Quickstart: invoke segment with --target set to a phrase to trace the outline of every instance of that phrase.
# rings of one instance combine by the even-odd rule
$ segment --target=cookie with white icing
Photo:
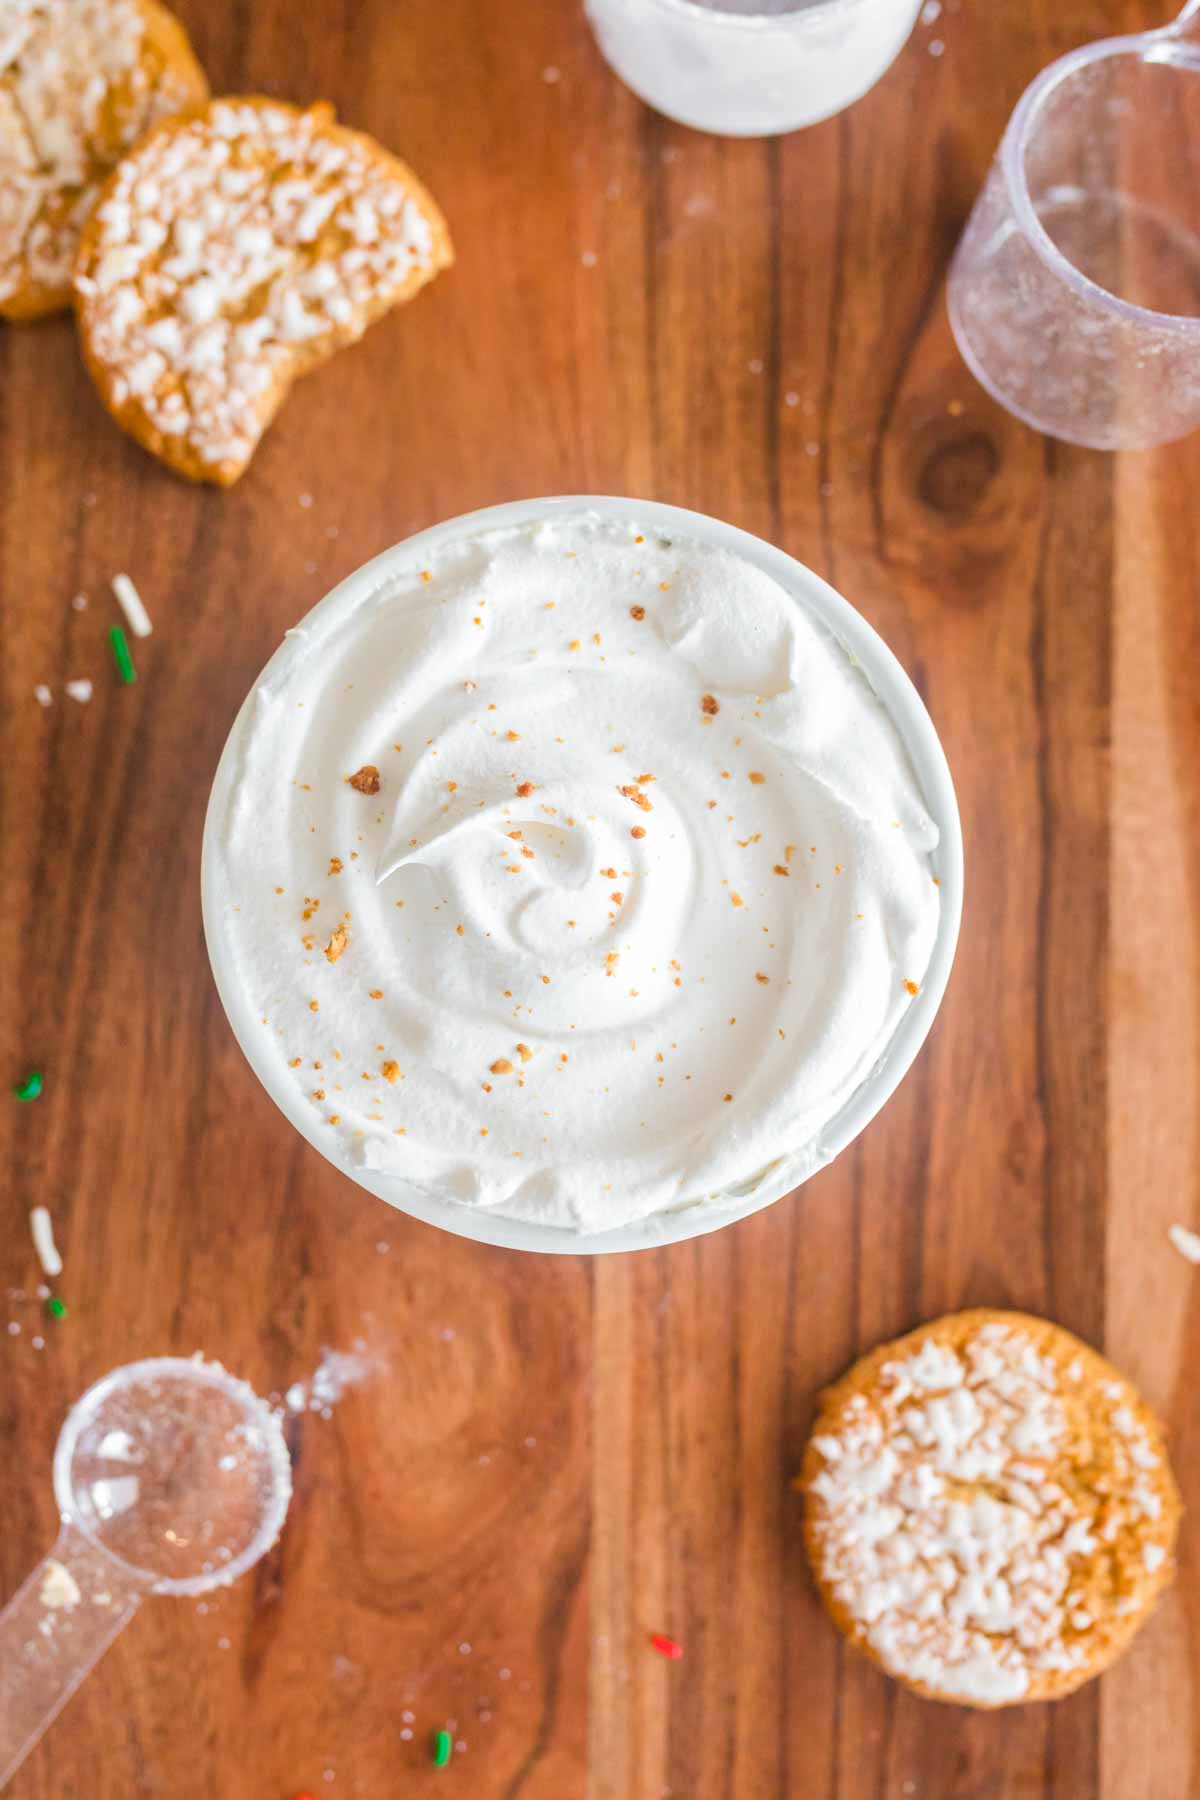
[[[100,187],[121,157],[154,123],[204,105],[209,91],[181,23],[155,0],[2,0],[0,7],[0,317],[25,322],[70,307],[71,277],[81,229]]]
[[[130,435],[182,476],[226,486],[239,478],[293,381],[357,338],[386,311],[411,297],[453,259],[447,227],[433,199],[411,170],[370,138],[335,124],[332,108],[321,104],[302,111],[268,98],[215,99],[201,114],[154,130],[113,172],[84,231],[75,276],[76,307],[84,355],[107,408]]]
[[[798,1484],[806,1496],[806,1542],[817,1585],[836,1626],[887,1673],[927,1697],[984,1708],[1063,1696],[1097,1674],[1124,1650],[1174,1573],[1173,1552],[1181,1507],[1158,1422],[1133,1388],[1099,1355],[1053,1323],[1024,1315],[980,1310],[945,1317],[865,1356],[824,1396]]]

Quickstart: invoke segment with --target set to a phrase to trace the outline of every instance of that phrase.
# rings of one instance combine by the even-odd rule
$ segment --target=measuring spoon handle
[[[57,1714],[138,1608],[144,1590],[65,1520],[53,1549],[34,1570],[0,1614],[0,1790],[10,1780]]]

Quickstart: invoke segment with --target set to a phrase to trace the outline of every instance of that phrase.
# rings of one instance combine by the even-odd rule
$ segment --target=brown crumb
[[[341,873],[344,866],[340,858],[335,856],[330,858],[328,873],[331,876]]]
[[[656,778],[652,773],[644,773],[638,775],[635,779],[638,784],[642,785],[654,782]]]
[[[489,1134],[487,1128],[480,1128],[479,1135],[484,1136]]]
[[[616,906],[623,904],[624,896],[620,890],[615,890],[610,894],[610,898]]]
[[[757,982],[763,985],[768,985],[770,979],[768,975],[759,971],[756,975]]]
[[[356,773],[347,778],[349,784],[357,791],[366,795],[376,795],[380,790],[381,782],[378,768],[373,765],[363,765]]]
[[[314,1101],[322,1102],[325,1098],[325,1090],[321,1089],[315,1089],[312,1094]]]
[[[710,717],[717,715],[720,709],[718,700],[711,694],[706,694],[701,697],[700,708],[703,715]]]
[[[515,731],[510,729],[506,734],[506,741],[511,742],[515,742],[520,741],[519,734]]]
[[[764,783],[766,778],[763,773],[756,771],[751,771],[748,776],[749,781],[753,784],[760,785]]]
[[[458,783],[454,781],[448,781],[447,786],[449,792],[452,793],[456,792],[458,787]]]
[[[744,903],[740,895],[735,891],[730,894],[731,904],[735,907],[741,907]]]
[[[336,963],[346,948],[348,940],[348,933],[344,924],[339,924],[335,928],[325,948],[324,952],[327,962]]]
[[[465,928],[461,923],[456,926],[456,934],[460,936],[465,935]]]
[[[328,1116],[328,1123],[332,1126],[337,1125],[340,1121],[340,1115],[336,1114],[333,1114]]]
[[[647,813],[654,809],[648,797],[637,787],[633,785],[623,785],[618,788],[618,792]]]
[[[374,1000],[378,1000],[383,998],[383,990],[371,990],[369,996]]]
[[[905,978],[904,986],[909,995],[915,997],[919,992],[919,985]]]
[[[291,1060],[288,1065],[290,1069],[300,1066],[302,1059],[298,1057]]]
[[[644,828],[640,826],[633,826],[630,835],[635,839],[641,839],[646,836],[646,832]]]
[[[398,1063],[393,1060],[386,1060],[381,1067],[381,1072],[384,1079],[390,1084],[394,1085],[400,1078],[400,1071]]]
[[[777,876],[790,877],[790,870],[783,864],[777,864],[773,866],[773,871]]]
[[[644,620],[646,615],[644,606],[639,605],[635,605],[630,607],[630,616],[636,621],[640,622]]]
[[[518,785],[516,789],[516,796],[520,798],[529,798],[536,790],[535,786],[532,782],[526,781]]]
[[[568,648],[572,651],[578,651],[581,647],[581,643],[579,639],[569,641]]]
[[[785,846],[785,862],[790,863],[792,856],[798,847],[790,844]]]
[[[732,1094],[727,1093],[722,1097],[726,1103],[731,1102],[733,1098]]]
[[[311,999],[309,1003],[309,1009],[315,1013],[319,1011],[319,1002],[315,999]]]
[[[516,1046],[517,1053],[523,1062],[527,1062],[532,1060],[533,1052],[527,1044],[519,1042]]]
[[[513,1065],[506,1058],[499,1058],[489,1066],[489,1072],[496,1075],[504,1075],[512,1072]]]
[[[611,951],[606,955],[605,962],[605,974],[610,977],[614,975],[619,958],[619,953]]]

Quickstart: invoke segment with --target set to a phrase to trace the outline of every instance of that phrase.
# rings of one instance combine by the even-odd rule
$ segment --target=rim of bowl
[[[725,30],[757,32],[765,29],[786,30],[815,17],[836,12],[842,12],[868,4],[870,0],[812,0],[796,5],[790,13],[739,13],[719,11],[693,0],[648,0],[653,9],[690,22]]]
[[[940,881],[941,919],[925,981],[876,1065],[826,1126],[819,1137],[813,1174],[842,1152],[878,1113],[907,1073],[932,1027],[949,979],[958,939],[963,894],[963,844],[960,818],[950,770],[932,720],[912,681],[879,634],[836,590],[792,556],[745,530],[704,514],[659,502],[626,497],[575,495],[503,503],[465,513],[411,535],[356,569],[311,608],[300,623],[307,623],[319,610],[361,602],[395,571],[466,536],[586,512],[625,524],[636,520],[714,547],[732,550],[779,582],[798,604],[808,607],[858,664],[901,736],[928,811],[939,827],[940,843],[933,859]],[[699,1202],[603,1233],[577,1233],[434,1199],[398,1178],[349,1168],[319,1136],[314,1121],[273,1064],[255,1054],[257,1012],[234,981],[215,884],[215,834],[231,790],[238,739],[256,690],[288,645],[285,640],[256,677],[231,726],[213,779],[203,832],[201,875],[203,926],[213,977],[233,1034],[256,1077],[294,1128],[346,1178],[410,1216],[468,1239],[510,1249],[553,1254],[612,1254],[681,1242],[722,1228],[773,1204],[810,1177],[769,1179],[742,1202]]]
[[[1023,236],[1046,266],[1061,280],[1091,304],[1131,323],[1188,337],[1200,336],[1200,316],[1165,313],[1129,302],[1089,277],[1058,248],[1039,218],[1031,198],[1026,173],[1027,155],[1044,106],[1061,83],[1092,63],[1118,56],[1132,56],[1142,61],[1158,63],[1182,61],[1194,75],[1197,71],[1197,47],[1183,32],[1200,14],[1191,4],[1173,24],[1151,31],[1102,39],[1064,54],[1035,77],[1018,100],[1001,142],[999,160],[1015,217]]]

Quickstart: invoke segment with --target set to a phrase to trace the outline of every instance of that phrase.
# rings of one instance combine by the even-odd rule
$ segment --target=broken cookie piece
[[[372,139],[335,124],[332,108],[320,104],[303,112],[270,99],[217,99],[195,118],[170,122],[150,134],[113,172],[84,231],[75,273],[76,307],[84,355],[104,402],[122,428],[175,471],[194,480],[229,486],[242,474],[293,381],[357,338],[390,308],[410,298],[453,258],[442,213],[413,173]]]

